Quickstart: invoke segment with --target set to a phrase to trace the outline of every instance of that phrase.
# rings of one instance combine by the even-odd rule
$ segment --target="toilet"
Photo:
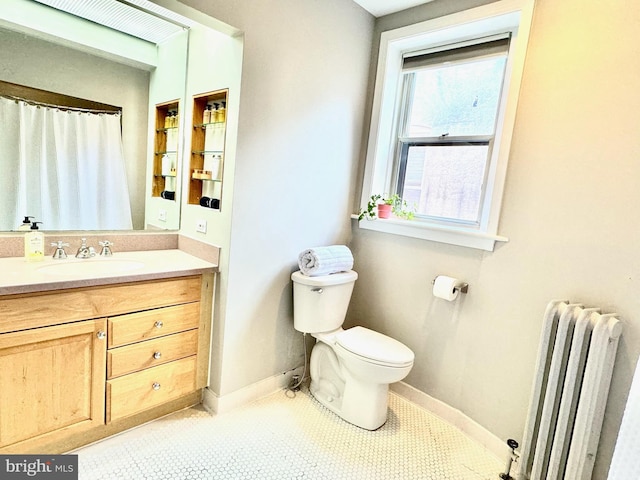
[[[414,353],[402,343],[385,335],[360,326],[350,328],[345,331],[342,327],[357,276],[356,271],[350,271],[321,276],[307,276],[298,271],[291,275],[294,291],[294,328],[300,332],[309,333],[316,339],[310,358],[311,394],[322,404],[348,422],[368,430],[375,430],[387,422],[388,384],[400,381],[408,375],[414,363]]]

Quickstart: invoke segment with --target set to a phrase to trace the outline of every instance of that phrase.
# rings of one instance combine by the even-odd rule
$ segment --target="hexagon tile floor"
[[[305,389],[292,398],[282,391],[223,415],[212,416],[201,408],[191,408],[73,452],[79,455],[79,480],[211,480],[246,479],[269,480],[309,479],[344,480],[414,480],[422,479],[445,480],[497,480],[505,464],[491,453],[442,420],[394,393],[389,395],[389,418],[385,425],[373,432],[363,430],[344,421],[317,402]]]

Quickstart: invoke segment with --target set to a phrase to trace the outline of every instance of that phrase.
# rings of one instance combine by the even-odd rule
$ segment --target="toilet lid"
[[[412,364],[414,360],[414,355],[413,351],[399,341],[382,334],[366,328],[358,326],[345,330],[336,336],[336,343],[345,349],[355,354],[368,359],[386,364],[402,366]]]

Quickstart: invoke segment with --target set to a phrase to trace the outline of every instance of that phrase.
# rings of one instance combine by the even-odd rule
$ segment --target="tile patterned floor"
[[[390,393],[388,422],[375,432],[366,431],[345,422],[316,401],[305,389],[291,398],[283,391],[223,415],[212,416],[200,408],[188,409],[74,452],[79,454],[79,480],[119,480],[244,479],[277,480],[299,479],[356,480],[426,479],[441,480],[496,480],[504,465],[501,461],[442,420],[394,393]]]

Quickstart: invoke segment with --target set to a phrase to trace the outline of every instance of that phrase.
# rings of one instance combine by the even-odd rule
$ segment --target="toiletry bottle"
[[[23,220],[23,222],[17,229],[17,231],[26,231],[30,230],[31,226],[31,221],[30,219],[35,217],[29,216],[25,216]]]
[[[211,163],[212,178],[216,180],[221,180],[220,175],[221,159],[221,155],[217,154],[214,154],[212,164]]]
[[[203,113],[203,124],[207,124],[211,122],[211,108],[209,104],[207,104]]]
[[[213,104],[213,109],[211,113],[211,122],[218,122],[219,120],[219,109],[218,111],[219,105],[216,103]]]
[[[172,164],[171,159],[169,155],[165,153],[162,157],[161,166],[161,172],[162,176],[169,176],[171,172],[171,166]]]
[[[221,102],[221,107],[219,110],[218,121],[221,122],[225,122],[226,118],[226,102],[224,101]]]
[[[44,234],[38,229],[38,224],[43,222],[34,222],[31,223],[30,231],[25,234],[25,259],[29,262],[43,261],[44,257]]]

